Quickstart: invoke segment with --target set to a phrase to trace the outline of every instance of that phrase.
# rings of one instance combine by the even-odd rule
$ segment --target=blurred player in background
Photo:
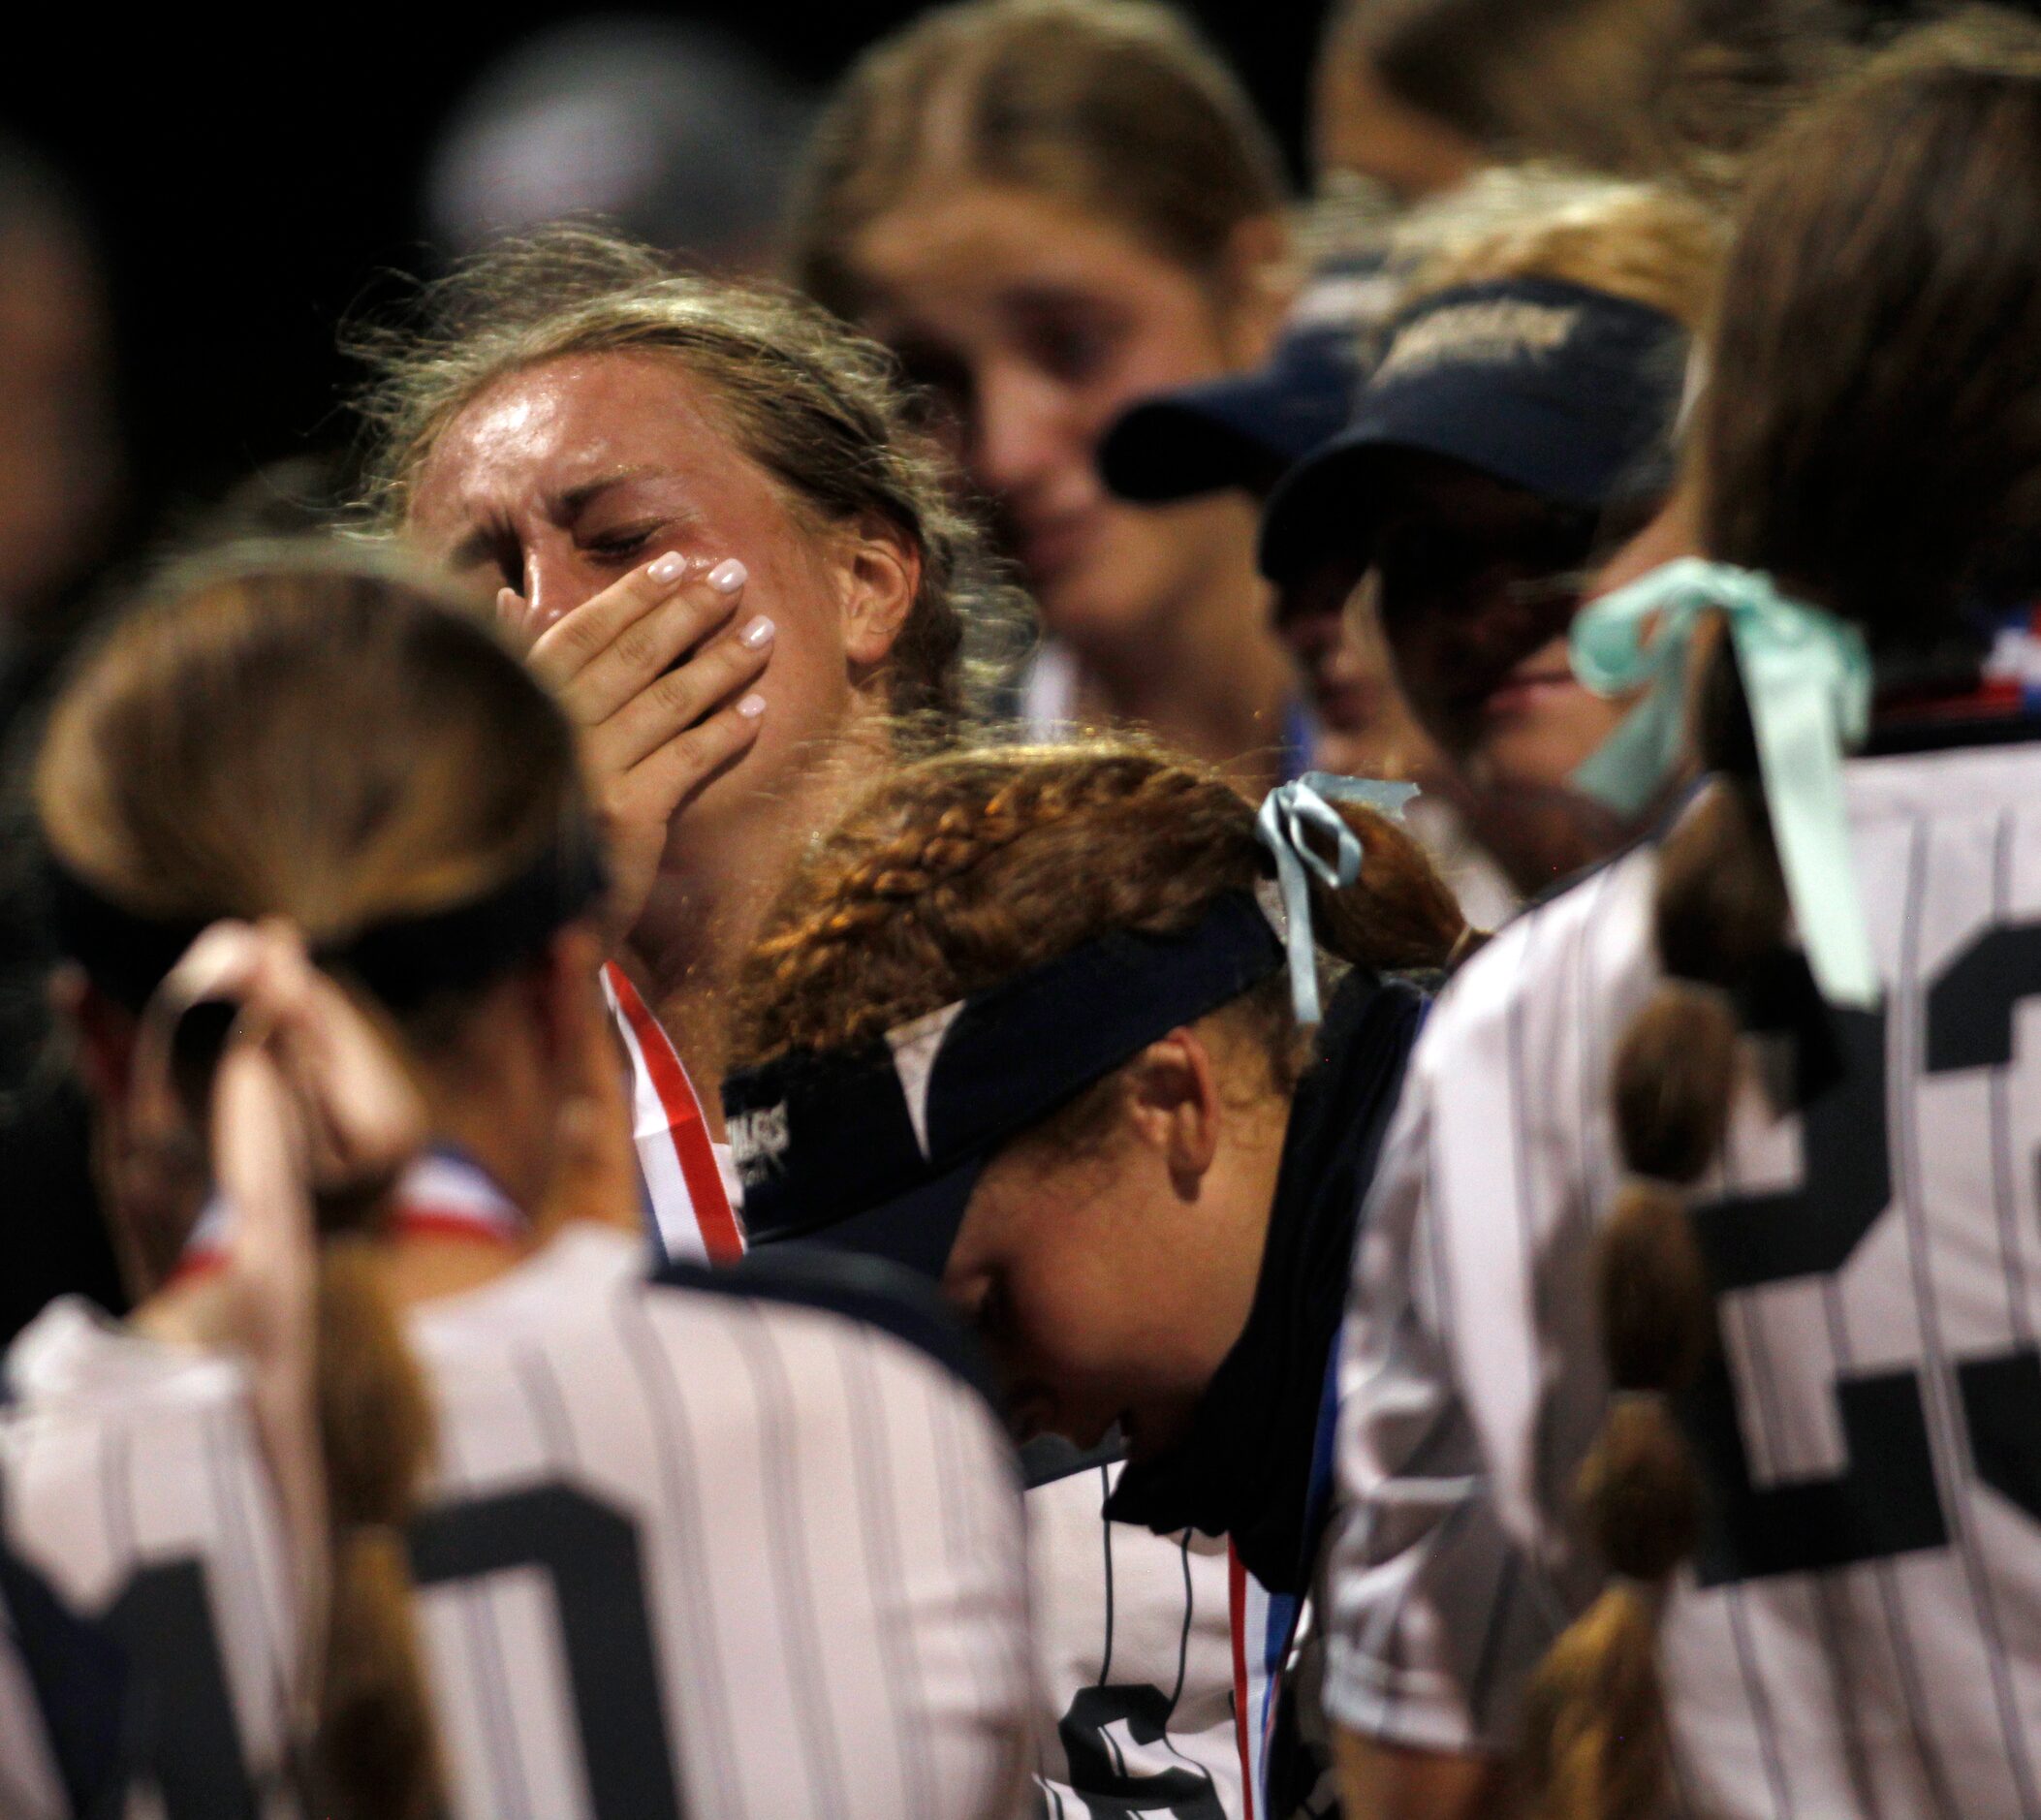
[[[980,0],[932,12],[861,59],[824,111],[797,193],[789,252],[798,284],[893,347],[928,396],[971,482],[994,506],[1050,634],[1022,694],[1022,718],[1040,737],[1079,725],[1142,725],[1187,752],[1233,767],[1257,794],[1304,762],[1305,729],[1253,568],[1251,506],[1220,493],[1160,511],[1132,511],[1110,496],[1094,465],[1098,439],[1128,402],[1158,390],[1254,367],[1265,358],[1292,285],[1278,153],[1233,78],[1174,12],[1144,0]]]
[[[1732,0],[1699,6],[1688,0],[1340,0],[1329,19],[1316,94],[1319,159],[1368,174],[1407,200],[1442,192],[1487,165],[1547,160],[1577,170],[1662,180],[1672,176],[1733,188],[1749,148],[1843,63],[1846,38],[1866,9],[1847,0]]]
[[[499,237],[577,217],[598,217],[613,230],[720,273],[767,272],[774,266],[784,184],[807,127],[808,97],[758,51],[699,23],[682,19],[614,18],[574,21],[519,43],[479,78],[443,132],[426,175],[425,211],[433,242],[462,257]]]
[[[64,660],[84,626],[96,579],[130,533],[128,455],[117,413],[114,335],[103,254],[78,198],[38,155],[0,132],[0,765],[18,763]],[[86,1160],[86,1109],[70,1071],[57,1060],[46,986],[51,962],[19,803],[0,802],[0,1151],[15,1194],[0,1211],[0,1341],[10,1337],[56,1292],[77,1288],[120,1306],[118,1279],[96,1210]]]
[[[2024,1005],[2037,984],[2034,592],[2041,583],[2041,34],[2000,19],[1907,40],[1784,136],[1745,198],[1692,432],[1701,563],[1677,563],[1586,612],[1574,646],[1602,686],[1653,685],[1589,777],[1608,796],[1643,800],[1696,747],[1711,780],[1663,834],[1512,926],[1455,982],[1421,1041],[1366,1233],[1342,1375],[1341,1516],[1328,1566],[1329,1709],[1345,1729],[1350,1810],[1394,1819],[1497,1812],[1517,1740],[1527,1810],[1565,1816],[2024,1815],[2041,1805],[2036,1556],[2035,1083]]]
[[[10,1548],[129,1651],[125,1775],[176,1819],[274,1811],[389,1820],[442,1815],[1014,1815],[1028,1771],[1025,1556],[1016,1477],[989,1407],[951,1367],[927,1312],[822,1271],[780,1285],[680,1270],[647,1282],[613,1043],[595,984],[603,868],[568,719],[472,618],[378,571],[300,552],[190,581],[130,618],[65,693],[38,765],[35,791],[85,1060],[119,1168],[113,1205],[141,1309],[128,1328],[58,1302],[11,1350],[0,1441]],[[80,1811],[61,1783],[78,1709],[24,1629],[14,1641],[52,1723],[5,1705],[11,1814]],[[141,1184],[161,1171],[210,1176],[219,1198],[191,1239]]]
[[[1150,506],[1234,488],[1261,503],[1288,471],[1342,431],[1406,282],[1389,264],[1384,236],[1376,231],[1362,250],[1324,259],[1298,298],[1269,363],[1256,371],[1174,390],[1137,403],[1113,424],[1100,448],[1099,469],[1115,494]],[[1358,589],[1364,566],[1348,551],[1334,550],[1275,588],[1273,626],[1290,652],[1312,713],[1313,766],[1344,775],[1416,782],[1424,793],[1407,810],[1414,831],[1432,852],[1470,920],[1483,928],[1495,926],[1516,908],[1516,894],[1468,832],[1460,807],[1465,786],[1402,699],[1370,591]]]
[[[1411,223],[1412,292],[1345,429],[1289,474],[1272,498],[1262,530],[1262,566],[1278,583],[1303,587],[1368,576],[1401,685],[1419,720],[1468,785],[1470,825],[1522,892],[1534,893],[1610,850],[1624,825],[1569,788],[1571,773],[1623,711],[1582,689],[1567,668],[1564,634],[1596,564],[1661,514],[1673,483],[1672,445],[1689,335],[1706,306],[1719,254],[1720,227],[1710,205],[1664,186],[1498,171]]]
[[[1336,837],[1350,890],[1319,883],[1280,830],[1280,804],[1262,819],[1219,774],[1142,749],[1078,746],[932,759],[876,789],[797,873],[742,979],[727,1100],[755,1241],[801,1240],[889,1256],[936,1277],[983,1336],[1020,1435],[1055,1435],[1088,1451],[1120,1434],[1129,1458],[1107,1501],[1109,1559],[1155,1543],[1138,1525],[1225,1538],[1259,1599],[1257,1628],[1238,1642],[1280,1678],[1288,1667],[1328,1490],[1329,1367],[1359,1206],[1423,1008],[1422,993],[1375,969],[1443,967],[1467,935],[1452,897],[1414,840],[1379,814],[1345,820],[1301,784],[1288,797],[1321,847]],[[1069,1755],[1125,1753],[1117,1786],[1086,1786],[1142,1807],[1214,1813],[1215,1793],[1198,1788],[1188,1737],[1178,1761],[1132,1744],[1171,1746],[1187,1667],[1146,1688],[1140,1648],[1117,1652],[1108,1605],[1107,1665],[1062,1722]],[[1237,1715],[1251,1761],[1241,1812],[1327,1811],[1290,1707],[1239,1690]],[[1320,1019],[1318,942],[1347,964]],[[1279,893],[1288,948],[1257,894]]]
[[[115,414],[112,324],[100,254],[78,204],[58,176],[24,147],[0,138],[0,417],[8,431],[0,440],[0,733],[47,679],[82,617],[78,591],[119,540],[127,464]]]

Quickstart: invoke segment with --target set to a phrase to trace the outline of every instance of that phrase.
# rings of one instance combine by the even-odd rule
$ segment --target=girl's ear
[[[886,662],[911,613],[921,586],[922,553],[899,527],[875,517],[862,520],[843,542],[834,560],[841,594],[845,649],[858,680]]]
[[[1216,1061],[1209,1047],[1195,1029],[1185,1026],[1173,1031],[1147,1047],[1126,1069],[1127,1114],[1136,1135],[1160,1155],[1180,1194],[1193,1194],[1216,1158],[1222,1110]]]

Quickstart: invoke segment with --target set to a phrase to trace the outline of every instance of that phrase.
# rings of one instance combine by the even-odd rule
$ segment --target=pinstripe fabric
[[[1829,1233],[1843,1195],[1875,1192],[1832,1268],[1758,1276],[1717,1300],[1737,1445],[1745,1460],[1774,1566],[1742,1541],[1723,1577],[1681,1573],[1662,1640],[1683,1806],[1698,1816],[2041,1816],[2041,1395],[2035,1245],[2041,1199],[2041,750],[2010,746],[1856,761],[1846,769],[1854,849],[1886,996],[1868,1040],[1883,1056],[1883,1100],[1855,1101],[1826,1174],[1806,1179],[1806,1119],[1774,1113],[1760,1083],[1764,1045],[1753,1039],[1721,1175],[1696,1190],[1696,1205],[1806,1191],[1774,1217]],[[1366,1226],[1341,1369],[1340,1506],[1326,1562],[1329,1710],[1358,1731],[1419,1747],[1504,1747],[1529,1668],[1598,1585],[1569,1497],[1607,1394],[1592,1324],[1591,1242],[1620,1171],[1607,1100],[1610,1047],[1658,977],[1648,929],[1654,861],[1645,849],[1512,925],[1444,994],[1421,1042]],[[1881,1414],[1853,1449],[1844,1426],[1880,1386],[1913,1416],[1920,1453]],[[1779,1496],[1833,1495],[1832,1519],[1781,1519]],[[1919,1518],[1900,1540],[1882,1542],[1898,1509]],[[1994,1059],[1992,1030],[2010,1025],[2010,1057]]]
[[[988,1409],[938,1363],[893,1335],[828,1311],[643,1282],[640,1250],[624,1236],[575,1228],[494,1283],[417,1311],[411,1330],[439,1408],[439,1475],[424,1518],[457,1557],[478,1509],[499,1523],[537,1510],[529,1552],[490,1531],[502,1567],[425,1580],[417,1602],[461,1820],[658,1813],[635,1803],[599,1809],[597,1790],[671,1785],[691,1817],[1011,1816],[1025,1804],[1029,1687],[1023,1526],[1009,1452]],[[236,1367],[104,1327],[76,1304],[57,1304],[8,1357],[17,1400],[0,1421],[9,1542],[83,1612],[102,1610],[139,1564],[202,1559],[236,1723],[255,1776],[272,1778],[280,1753],[278,1664],[292,1659],[277,1533]],[[611,1683],[624,1634],[641,1622],[650,1641],[651,1717],[626,1753],[659,1752],[668,1767],[597,1762],[588,1718],[648,1690]],[[631,1570],[598,1582],[590,1561],[604,1550]],[[641,1611],[575,1604],[623,1590]]]

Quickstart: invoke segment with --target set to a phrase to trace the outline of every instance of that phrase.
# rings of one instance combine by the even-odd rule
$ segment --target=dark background
[[[437,127],[483,68],[528,31],[564,20],[657,10],[505,4],[487,12],[373,4],[305,8],[252,30],[202,24],[139,39],[118,30],[102,9],[54,0],[0,59],[0,123],[52,160],[83,194],[110,271],[122,353],[121,400],[134,460],[139,519],[212,495],[260,464],[339,435],[334,399],[347,372],[334,351],[334,325],[383,267],[415,271],[427,264],[418,204],[421,173]],[[1229,54],[1295,159],[1307,72],[1324,0],[1196,0],[1188,9]],[[706,0],[686,15],[712,21],[762,49],[799,78],[825,84],[864,45],[921,9],[897,0],[864,0],[813,9],[765,1]]]

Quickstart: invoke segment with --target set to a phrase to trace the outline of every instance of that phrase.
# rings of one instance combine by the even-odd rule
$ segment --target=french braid
[[[1728,266],[1694,430],[1705,549],[1717,559],[1762,570],[1863,628],[1883,680],[1976,679],[1982,644],[1962,611],[1973,603],[2031,600],[2041,576],[2041,36],[2029,22],[1982,14],[1935,24],[1901,40],[1789,131],[1752,178]],[[1721,1149],[1743,1069],[1742,1006],[1770,990],[1789,913],[1735,662],[1718,650],[1696,702],[1697,745],[1714,778],[1660,847],[1653,930],[1666,980],[1620,1038],[1612,1083],[1617,1139],[1628,1173],[1597,1242],[1599,1316],[1613,1403],[1579,1483],[1589,1536],[1613,1577],[1607,1589],[1553,1647],[1529,1690],[1524,1766],[1534,1811],[1554,1820],[1645,1820],[1667,1800],[1670,1739],[1655,1637],[1671,1579],[1699,1537],[1701,1480],[1670,1399],[1692,1383],[1719,1346],[1711,1283],[1689,1216],[1689,1192]]]
[[[1168,934],[1192,926],[1219,893],[1253,889],[1266,868],[1251,807],[1218,773],[1138,745],[1102,742],[1082,747],[1005,749],[928,760],[888,778],[814,851],[788,885],[738,982],[734,1065],[754,1066],[787,1051],[853,1045],[1117,928]],[[1408,834],[1379,816],[1358,810],[1349,816],[1366,853],[1360,883],[1344,894],[1317,889],[1316,921],[1325,947],[1341,960],[1383,968],[1441,966],[1465,927],[1453,897]],[[1271,1053],[1287,1054],[1296,1040],[1284,990],[1267,995]]]

